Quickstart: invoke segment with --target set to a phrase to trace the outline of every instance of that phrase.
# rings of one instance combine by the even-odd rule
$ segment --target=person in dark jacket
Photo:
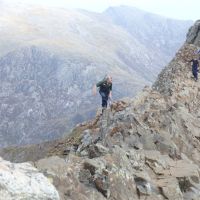
[[[95,96],[96,94],[96,88],[99,88],[99,92],[102,98],[102,112],[106,109],[108,104],[108,100],[109,98],[112,99],[112,77],[110,76],[106,76],[103,80],[94,85],[93,92]]]
[[[196,82],[198,79],[199,64],[199,63],[198,59],[195,58],[189,61],[192,63],[192,73]]]

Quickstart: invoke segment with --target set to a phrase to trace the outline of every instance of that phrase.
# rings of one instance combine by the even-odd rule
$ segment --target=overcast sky
[[[180,19],[190,19],[195,20],[200,19],[200,0],[22,0],[20,1],[28,2],[36,4],[40,4],[59,7],[74,8],[80,8],[92,11],[101,12],[107,8],[107,7],[112,6],[127,5],[137,7],[153,13],[161,14],[161,15],[173,18]],[[17,0],[10,0],[13,1],[19,1]]]

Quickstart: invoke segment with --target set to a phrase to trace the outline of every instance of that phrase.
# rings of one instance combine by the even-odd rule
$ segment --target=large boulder
[[[3,200],[55,200],[59,200],[60,198],[56,189],[46,177],[30,164],[28,163],[15,164],[4,160],[0,158],[0,199]]]

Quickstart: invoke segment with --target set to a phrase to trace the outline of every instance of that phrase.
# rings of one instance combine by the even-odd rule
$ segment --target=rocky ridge
[[[13,150],[7,149],[2,150],[0,155],[7,159],[18,161],[18,156],[22,152],[20,159],[22,161],[33,161],[34,165],[49,178],[53,180],[53,184],[57,189],[61,199],[76,200],[102,200],[106,199],[113,200],[151,199],[156,200],[200,200],[200,105],[200,83],[194,81],[191,75],[191,67],[188,61],[193,57],[194,53],[199,47],[200,36],[199,32],[200,28],[200,24],[198,20],[193,27],[189,30],[187,41],[169,64],[161,73],[152,88],[147,87],[134,99],[127,99],[116,102],[102,116],[98,114],[94,120],[86,123],[80,124],[73,130],[70,136],[59,140],[54,143],[41,145],[40,148],[34,146],[15,149],[19,154],[14,154]],[[41,157],[31,156],[31,151],[37,151],[43,154]]]
[[[76,124],[93,118],[100,101],[99,97],[94,98],[91,94],[91,88],[94,83],[102,79],[107,73],[112,74],[114,83],[113,92],[115,101],[127,95],[132,97],[146,85],[150,85],[155,80],[158,73],[171,58],[183,42],[188,28],[192,25],[193,21],[182,21],[166,18],[129,7],[111,8],[102,13],[96,13],[79,10],[70,10],[63,8],[36,6],[18,0],[13,1],[1,0],[0,7],[0,101],[0,148],[16,145],[35,144],[41,142],[54,140],[70,130]]]

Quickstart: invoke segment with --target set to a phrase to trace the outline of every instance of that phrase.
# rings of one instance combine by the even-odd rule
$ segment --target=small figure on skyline
[[[197,58],[195,56],[193,59],[188,62],[192,63],[192,73],[194,77],[195,81],[198,81],[198,77],[199,67],[199,62]]]
[[[109,75],[107,76],[101,81],[94,85],[93,90],[93,94],[96,95],[97,88],[99,88],[99,92],[102,98],[102,114],[103,112],[107,107],[108,105],[108,100],[109,98],[112,99],[112,77]]]

